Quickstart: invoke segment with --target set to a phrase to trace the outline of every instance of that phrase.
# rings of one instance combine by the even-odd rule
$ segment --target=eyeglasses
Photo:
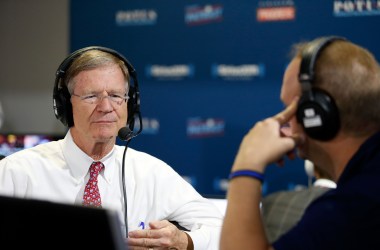
[[[78,97],[83,101],[90,104],[99,104],[104,98],[108,98],[111,102],[112,103],[116,103],[114,104],[120,105],[124,102],[122,101],[127,102],[127,101],[129,98],[130,97],[126,94],[112,93],[107,95],[103,95],[99,93],[100,94],[96,94],[80,95],[72,94],[72,96],[74,96]]]

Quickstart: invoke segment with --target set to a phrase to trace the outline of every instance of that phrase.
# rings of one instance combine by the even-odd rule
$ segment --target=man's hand
[[[294,117],[297,107],[297,103],[298,99],[295,99],[286,109],[274,116],[259,122],[254,126],[244,138],[240,146],[239,151],[235,159],[232,171],[235,171],[243,169],[249,169],[264,173],[267,165],[271,163],[281,163],[282,157],[285,155],[291,156],[290,152],[292,151],[300,140],[297,135],[290,134],[283,126],[288,123],[291,118]]]
[[[189,244],[190,237],[188,237],[186,233],[180,230],[173,224],[166,220],[161,221],[153,221],[149,223],[150,229],[138,230],[133,231],[129,232],[127,242],[130,250],[151,249],[165,249],[186,250]]]

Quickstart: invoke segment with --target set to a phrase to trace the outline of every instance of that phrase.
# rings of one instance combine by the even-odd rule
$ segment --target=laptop
[[[37,200],[16,198],[0,196],[0,242],[4,249],[96,249],[119,250],[126,250],[127,247],[122,235],[119,219],[116,212],[104,209],[91,208],[74,205],[69,205]]]

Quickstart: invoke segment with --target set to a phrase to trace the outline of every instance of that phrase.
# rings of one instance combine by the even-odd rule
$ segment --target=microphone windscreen
[[[304,166],[306,174],[307,174],[307,176],[311,178],[315,176],[314,171],[314,163],[308,160],[305,160]]]
[[[118,134],[119,139],[124,140],[122,141],[127,141],[132,138],[133,132],[127,127],[123,127],[119,129]]]

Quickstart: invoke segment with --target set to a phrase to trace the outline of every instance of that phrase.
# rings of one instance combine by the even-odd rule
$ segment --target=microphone
[[[118,134],[118,138],[122,140],[123,141],[128,141],[134,137],[134,134],[129,127],[123,127],[119,129]]]
[[[304,166],[306,174],[307,174],[308,180],[308,186],[310,187],[312,184],[312,180],[315,176],[314,169],[314,163],[308,160],[305,160]]]

